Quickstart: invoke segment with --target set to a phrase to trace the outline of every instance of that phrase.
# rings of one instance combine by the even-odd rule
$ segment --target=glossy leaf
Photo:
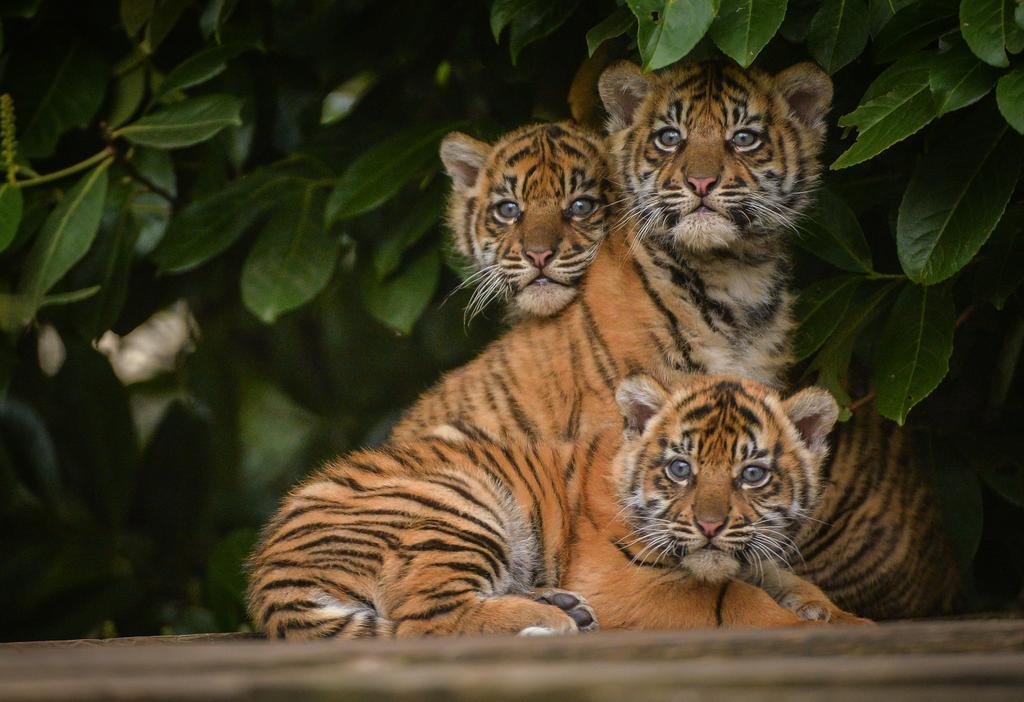
[[[994,119],[973,120],[962,130],[958,129],[940,146],[933,149],[920,159],[900,205],[897,226],[897,248],[901,264],[908,277],[924,285],[932,285],[949,277],[966,265],[985,242],[1001,217],[1019,176],[1023,155],[1021,138],[1004,124],[1000,127]]]
[[[787,0],[721,0],[718,13],[709,31],[709,35],[719,49],[738,63],[745,67],[749,66],[778,30],[786,14]]]
[[[110,66],[93,51],[80,43],[75,43],[63,55],[56,67],[31,80],[35,89],[42,92],[34,100],[18,102],[22,111],[19,115],[19,153],[30,158],[42,158],[52,154],[60,137],[72,128],[84,128],[90,124],[103,101],[110,72]]]
[[[933,45],[940,36],[956,27],[956,2],[928,0],[924,2],[916,2],[900,9],[877,35],[872,47],[872,52],[876,61],[884,63],[908,56],[923,48]],[[882,4],[888,4],[883,0]]]
[[[927,57],[915,56],[898,62],[881,74],[869,88],[857,109],[839,119],[839,125],[846,127],[857,127],[857,141],[832,164],[831,169],[840,169],[855,165],[874,157],[894,144],[917,132],[937,115],[936,101],[930,89]]]
[[[1024,283],[1024,208],[1015,207],[1007,210],[981,252],[975,272],[975,290],[979,298],[990,300],[997,309],[1002,309],[1010,295]]]
[[[437,165],[437,148],[444,135],[458,125],[447,125],[442,127],[411,128],[375,145],[359,156],[348,168],[329,197],[326,213],[328,225],[340,220],[348,219],[377,208],[393,197],[411,180],[421,177],[428,168]]]
[[[378,278],[383,279],[391,275],[399,267],[403,254],[414,245],[433,227],[440,221],[444,205],[444,198],[438,188],[423,194],[390,232],[389,236],[374,253],[374,268]]]
[[[205,95],[174,104],[162,110],[146,116],[115,131],[114,135],[140,145],[168,149],[187,147],[207,140],[226,127],[242,125],[240,114],[242,103],[238,98],[226,95]]]
[[[823,187],[817,194],[815,203],[801,220],[799,234],[794,241],[798,246],[839,268],[853,272],[868,273],[873,270],[871,251],[856,215],[842,198],[829,189]]]
[[[324,288],[332,275],[339,250],[339,240],[325,231],[323,221],[324,198],[313,188],[307,188],[295,201],[280,204],[258,237],[243,266],[241,277],[242,300],[248,309],[267,324],[271,324],[282,314],[308,302]]]
[[[140,46],[147,54],[151,54],[155,51],[174,28],[185,11],[196,0],[161,0],[153,11],[152,16],[146,27],[143,39]]]
[[[627,0],[627,4],[637,19],[638,23],[637,43],[645,70],[656,70],[676,62],[690,52],[707,31],[715,17],[719,4],[718,0]]]
[[[104,162],[85,174],[67,193],[47,218],[28,255],[18,291],[35,304],[86,254],[98,231],[107,189],[109,162]]]
[[[929,84],[935,98],[937,111],[941,115],[963,108],[976,102],[990,91],[995,83],[997,73],[993,68],[978,60],[963,44],[958,44],[950,50],[933,58],[929,71]]]
[[[161,83],[154,97],[158,99],[174,91],[192,87],[207,81],[223,72],[226,68],[229,61],[247,51],[259,48],[256,44],[249,42],[234,42],[206,49],[188,58],[169,72]]]
[[[914,4],[915,0],[868,0],[868,6],[870,21],[870,31],[872,37],[877,37],[893,16],[905,7]]]
[[[829,73],[833,74],[854,60],[865,48],[869,35],[870,24],[868,10],[863,0],[823,0],[811,23],[807,37],[808,50],[821,67]]]
[[[21,222],[23,209],[23,196],[21,190],[4,182],[0,187],[0,252],[4,251],[13,241]]]
[[[951,450],[945,437],[930,432],[914,445],[920,454],[920,461],[926,465],[942,515],[945,532],[961,572],[971,574],[975,555],[982,537],[984,505],[979,476],[956,449]]]
[[[155,5],[155,0],[120,0],[120,11],[121,21],[126,33],[130,37],[135,37],[150,19],[153,13]]]
[[[112,129],[116,129],[133,117],[141,105],[145,94],[147,78],[147,68],[144,64],[139,66],[116,78],[113,84],[113,96],[108,113],[107,124]]]
[[[516,63],[521,52],[525,47],[551,34],[565,22],[579,4],[580,0],[493,0],[491,7],[491,30],[497,42],[507,27],[509,31],[509,45],[512,62]]]
[[[800,361],[810,356],[824,344],[840,324],[856,293],[861,279],[854,276],[844,276],[816,282],[800,292],[794,310],[794,318],[798,326],[793,339],[793,355],[795,361]]]
[[[370,89],[376,84],[379,77],[377,73],[372,71],[364,71],[357,74],[334,89],[324,98],[321,109],[320,124],[333,124],[347,117]]]
[[[409,334],[429,302],[437,285],[440,272],[440,257],[436,249],[428,249],[411,261],[405,268],[395,275],[382,281],[377,280],[375,276],[369,275],[364,283],[363,292],[366,307],[373,317],[396,332],[402,334]]]
[[[876,405],[880,413],[902,425],[911,409],[934,390],[947,374],[952,350],[956,314],[952,298],[946,289],[939,287],[926,288],[908,283],[902,290],[889,313],[876,345],[873,373],[873,384],[876,394]]]
[[[976,56],[992,66],[1005,67],[1009,65],[1006,50],[1007,46],[1021,42],[1022,29],[1015,24],[1013,17],[1014,2],[1010,0],[962,0],[959,11],[960,27],[964,39]]]
[[[1001,113],[1006,120],[1017,132],[1024,133],[1024,68],[1017,68],[999,79],[996,93],[998,106]]]
[[[627,7],[620,7],[615,10],[604,20],[587,32],[586,37],[588,49],[588,56],[593,56],[595,52],[604,42],[622,35],[629,31],[634,25],[635,19]]]

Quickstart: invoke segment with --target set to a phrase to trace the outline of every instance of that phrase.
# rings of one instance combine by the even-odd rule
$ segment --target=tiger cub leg
[[[814,620],[836,624],[860,625],[873,624],[871,620],[863,618],[842,609],[835,605],[821,589],[809,581],[776,564],[764,563],[759,572],[745,571],[742,575],[746,581],[763,589],[783,607],[794,612],[803,619]]]

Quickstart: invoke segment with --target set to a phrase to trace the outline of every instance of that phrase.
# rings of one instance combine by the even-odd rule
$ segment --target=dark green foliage
[[[796,379],[815,380],[834,392],[848,413],[876,409],[910,429],[932,474],[958,555],[972,577],[971,607],[1001,609],[1020,596],[1024,574],[1024,463],[1017,445],[1024,420],[1018,364],[1024,343],[1024,203],[1019,182],[1024,122],[1024,33],[1011,0],[714,0],[374,2],[363,0],[125,0],[48,2],[0,2],[0,107],[5,177],[0,187],[0,528],[2,543],[0,639],[222,630],[245,627],[241,563],[261,524],[285,490],[320,460],[380,439],[404,407],[443,370],[466,361],[497,329],[485,319],[463,327],[464,292],[448,296],[460,280],[440,223],[446,186],[435,151],[444,132],[457,127],[487,139],[528,121],[570,117],[600,124],[594,83],[605,63],[623,56],[657,69],[684,57],[726,57],[774,71],[801,60],[817,60],[837,84],[825,191],[794,236],[798,318]],[[159,374],[119,378],[93,344],[109,329],[122,336],[182,299],[192,314],[192,343]]]

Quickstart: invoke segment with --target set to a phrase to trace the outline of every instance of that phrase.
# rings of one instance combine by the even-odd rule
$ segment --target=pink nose
[[[713,188],[717,181],[717,177],[691,177],[687,176],[687,181],[693,188],[696,194],[703,197]]]
[[[709,538],[714,536],[721,528],[725,524],[725,519],[717,519],[715,520],[698,520],[698,524],[703,533]]]
[[[527,257],[531,260],[536,268],[543,269],[546,264],[553,255],[553,250],[548,249],[543,251],[539,251],[528,250],[525,252]]]

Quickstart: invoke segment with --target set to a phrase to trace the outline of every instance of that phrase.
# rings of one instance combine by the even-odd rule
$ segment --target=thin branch
[[[114,156],[115,152],[110,146],[94,155],[78,163],[58,171],[23,180],[16,181],[14,185],[19,188],[30,187],[43,184],[57,180],[87,169],[109,157]]]

